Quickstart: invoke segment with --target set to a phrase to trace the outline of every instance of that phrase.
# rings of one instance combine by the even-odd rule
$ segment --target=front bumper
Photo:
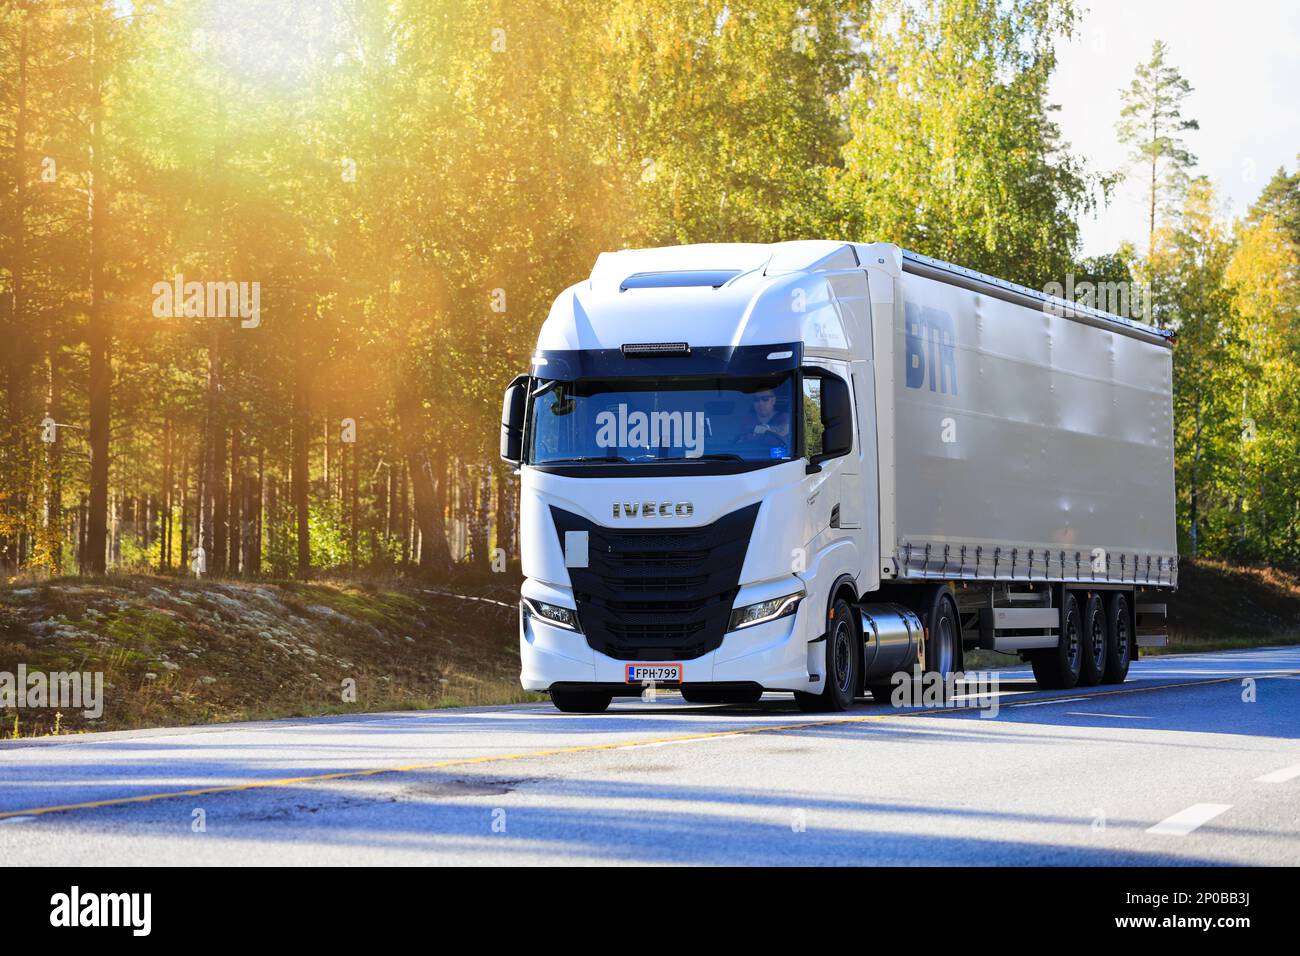
[[[755,683],[770,691],[820,691],[821,684],[810,680],[808,642],[803,638],[808,602],[804,602],[794,615],[726,634],[719,648],[691,660],[662,662],[682,664],[685,684]],[[621,661],[591,649],[582,633],[554,626],[529,615],[520,614],[521,683],[525,690],[545,692],[558,683],[568,687],[594,685],[626,687],[627,696],[639,696],[642,686],[625,683],[626,664],[646,661]]]

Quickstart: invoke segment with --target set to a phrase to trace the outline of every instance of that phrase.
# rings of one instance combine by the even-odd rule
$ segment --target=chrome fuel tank
[[[861,617],[864,640],[864,673],[869,681],[902,670],[909,670],[917,659],[924,632],[920,619],[913,611],[899,604],[860,604],[857,609]]]

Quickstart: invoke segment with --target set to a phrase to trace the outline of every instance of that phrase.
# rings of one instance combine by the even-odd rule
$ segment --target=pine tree
[[[1193,89],[1176,67],[1166,61],[1167,47],[1161,40],[1155,40],[1149,60],[1138,65],[1129,87],[1121,92],[1123,105],[1116,131],[1120,142],[1132,148],[1132,162],[1149,166],[1148,229],[1148,251],[1154,247],[1158,206],[1163,198],[1167,206],[1179,203],[1187,184],[1187,170],[1196,165],[1196,159],[1178,135],[1182,132],[1199,129],[1198,120],[1183,117],[1183,102]],[[1163,184],[1160,175],[1162,162],[1164,166]]]

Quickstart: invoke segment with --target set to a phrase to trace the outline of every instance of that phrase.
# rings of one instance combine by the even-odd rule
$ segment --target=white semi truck
[[[560,294],[541,329],[529,372],[505,390],[500,452],[521,474],[521,685],[549,694],[560,711],[595,712],[653,682],[700,703],[745,703],[773,691],[791,692],[804,710],[842,710],[867,693],[885,701],[899,671],[950,679],[971,647],[1013,653],[1030,662],[1039,686],[1058,688],[1122,681],[1140,646],[1164,643],[1162,594],[1177,583],[1170,335],[1162,330],[881,243],[801,242],[694,245],[601,254],[590,277]]]

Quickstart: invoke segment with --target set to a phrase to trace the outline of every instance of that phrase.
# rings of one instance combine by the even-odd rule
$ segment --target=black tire
[[[958,669],[961,653],[961,625],[954,599],[945,586],[935,591],[933,601],[927,613],[922,613],[922,622],[925,627],[923,676],[926,683],[936,678],[942,691],[942,699],[947,700],[948,679]]]
[[[1090,687],[1101,683],[1105,672],[1108,648],[1107,627],[1104,603],[1100,595],[1094,592],[1086,602],[1082,615],[1082,641],[1081,666],[1078,685]]]
[[[1128,597],[1122,592],[1117,591],[1111,593],[1106,603],[1107,656],[1102,682],[1108,684],[1124,683],[1133,656],[1134,646],[1134,636],[1130,615]]]
[[[1082,626],[1078,606],[1073,594],[1067,591],[1065,599],[1064,627],[1056,648],[1036,650],[1029,655],[1035,678],[1041,689],[1072,689],[1078,682],[1082,665]]]
[[[748,688],[729,688],[723,689],[695,686],[683,686],[680,691],[684,699],[689,703],[702,704],[751,704],[756,703],[761,699],[763,691],[760,687]]]
[[[847,601],[838,598],[833,605],[833,612],[823,643],[826,655],[825,675],[823,692],[819,694],[795,692],[794,696],[800,710],[807,712],[841,712],[852,706],[860,680],[861,658],[861,641],[852,611]]]
[[[612,694],[598,691],[586,691],[553,689],[549,692],[553,704],[559,711],[567,713],[600,713],[606,711],[612,700]]]

